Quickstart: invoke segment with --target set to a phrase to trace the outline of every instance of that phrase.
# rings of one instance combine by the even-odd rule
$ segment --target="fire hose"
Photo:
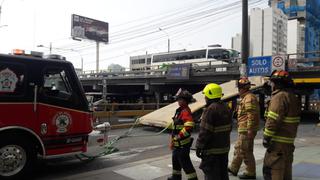
[[[154,134],[149,134],[133,135],[132,132],[135,127],[139,124],[140,119],[138,118],[137,118],[134,123],[129,129],[129,130],[122,134],[114,138],[102,147],[103,151],[98,154],[94,156],[90,156],[82,153],[83,154],[76,155],[76,159],[77,158],[82,161],[89,161],[99,157],[105,156],[114,153],[116,150],[116,148],[112,146],[122,139],[132,137],[140,137],[153,136],[157,136],[163,133],[168,129],[169,129],[172,123],[170,123],[163,129],[161,131]]]

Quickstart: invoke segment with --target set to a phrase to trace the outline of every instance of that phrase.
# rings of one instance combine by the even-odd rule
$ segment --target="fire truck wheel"
[[[33,164],[36,162],[36,155],[37,153],[35,149],[36,149],[32,142],[27,140],[27,139],[22,138],[18,139],[18,137],[11,137],[5,136],[7,137],[1,137],[0,146],[0,179],[25,179],[25,177],[30,175]]]

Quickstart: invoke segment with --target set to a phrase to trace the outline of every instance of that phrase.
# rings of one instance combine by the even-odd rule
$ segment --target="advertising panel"
[[[169,79],[189,79],[190,71],[191,64],[174,64],[170,65],[168,69],[166,78]]]
[[[109,27],[107,22],[104,22],[73,14],[72,16],[71,35],[74,38],[88,39],[100,42],[108,43],[109,39],[108,34]]]

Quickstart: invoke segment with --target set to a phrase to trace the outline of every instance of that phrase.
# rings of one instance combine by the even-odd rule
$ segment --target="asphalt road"
[[[108,168],[141,160],[169,155],[171,153],[168,147],[169,137],[169,133],[165,132],[156,136],[154,135],[162,129],[146,127],[140,127],[132,130],[132,135],[138,136],[140,137],[129,137],[121,140],[114,145],[119,151],[107,156],[101,157],[91,161],[83,162],[74,158],[65,158],[40,162],[35,173],[35,179],[57,179],[86,172]],[[300,125],[298,136],[300,139],[295,145],[298,146],[301,139],[304,145],[307,141],[308,144],[308,139],[320,135],[320,127],[317,128],[314,123],[304,123]],[[129,129],[120,129],[116,130],[112,130],[110,134],[111,139],[112,138],[123,134]],[[231,135],[231,141],[235,142],[237,135],[235,127]],[[262,130],[260,130],[256,138],[262,138]],[[193,135],[196,139],[198,133],[194,131]],[[108,179],[112,179],[112,177],[108,177]]]

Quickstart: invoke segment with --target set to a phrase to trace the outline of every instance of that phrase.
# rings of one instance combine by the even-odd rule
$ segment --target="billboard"
[[[107,22],[104,22],[96,20],[81,16],[73,14],[72,15],[71,35],[74,38],[88,39],[91,40],[108,43],[109,39],[108,34],[109,27]]]

